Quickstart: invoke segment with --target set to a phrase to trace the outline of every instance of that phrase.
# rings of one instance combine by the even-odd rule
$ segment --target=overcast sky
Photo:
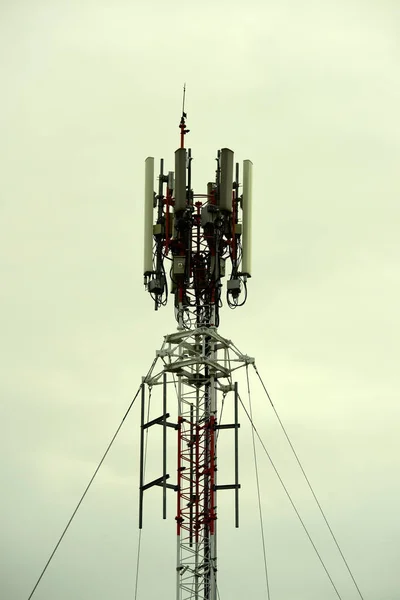
[[[188,143],[192,147],[195,191],[202,193],[213,172],[216,150],[231,147],[238,161],[249,157],[254,162],[254,265],[247,306],[234,312],[222,309],[220,332],[256,360],[366,600],[397,600],[400,587],[400,479],[400,368],[399,170],[400,148],[399,3],[395,0],[274,0],[178,2],[119,0],[0,0],[1,306],[1,396],[0,597],[5,600],[25,600],[163,339],[175,329],[172,305],[156,314],[142,286],[143,162],[147,156],[164,157],[170,170],[178,140],[182,84],[187,81]],[[136,406],[34,597],[38,600],[133,599],[137,549],[138,411]],[[263,510],[272,600],[328,600],[336,597],[266,459],[259,451]],[[242,414],[241,495],[241,529],[233,529],[232,498],[221,494],[219,516],[219,587],[221,600],[266,597],[249,429]],[[344,600],[358,597],[291,458],[272,413],[254,379],[255,422],[324,557]],[[146,499],[138,600],[175,597],[175,498],[170,498],[168,522],[162,522],[159,493],[151,491]]]

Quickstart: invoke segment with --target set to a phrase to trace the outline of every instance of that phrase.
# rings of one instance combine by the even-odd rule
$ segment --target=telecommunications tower
[[[145,162],[144,257],[144,282],[157,310],[166,304],[169,296],[173,298],[178,331],[166,336],[149,372],[142,382],[141,397],[139,528],[143,526],[143,503],[145,492],[154,486],[162,487],[162,518],[167,517],[166,502],[169,493],[176,495],[176,600],[217,600],[217,499],[220,490],[232,490],[235,497],[235,526],[239,527],[238,384],[232,378],[238,368],[254,363],[254,359],[242,354],[232,342],[219,335],[220,311],[224,296],[230,309],[242,306],[246,300],[248,279],[251,275],[251,224],[252,162],[244,159],[241,171],[232,151],[226,147],[217,152],[215,178],[204,186],[204,193],[195,193],[192,188],[192,151],[185,148],[186,120],[183,104],[180,126],[180,146],[175,152],[175,171],[166,171],[162,158],[155,192],[154,158],[148,157]],[[217,441],[221,430],[232,430],[234,442],[234,481],[225,481],[223,472],[217,471],[218,459]],[[161,439],[160,476],[147,482],[146,473],[147,434],[154,425],[159,430]],[[167,435],[176,436],[176,471],[167,474]],[[223,406],[229,406],[234,422],[222,423],[220,418]],[[152,409],[156,406],[156,417],[150,418],[150,396]]]

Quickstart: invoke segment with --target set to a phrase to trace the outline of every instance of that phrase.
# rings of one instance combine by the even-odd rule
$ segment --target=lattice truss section
[[[185,330],[166,336],[162,347],[156,354],[157,360],[143,383],[143,387],[161,386],[163,390],[163,415],[146,423],[144,401],[142,403],[142,450],[145,429],[155,424],[162,425],[165,439],[167,427],[174,427],[177,432],[177,463],[176,484],[169,483],[169,475],[166,471],[166,458],[163,459],[163,473],[159,478],[149,483],[144,483],[144,476],[141,467],[140,502],[140,527],[142,523],[143,492],[154,484],[164,488],[164,501],[163,516],[166,517],[165,498],[168,487],[177,493],[176,529],[177,533],[177,600],[201,599],[215,600],[217,596],[216,581],[217,557],[216,533],[217,511],[217,492],[221,489],[233,489],[235,494],[235,523],[238,527],[238,494],[240,485],[238,479],[238,389],[232,375],[236,370],[254,362],[252,358],[242,354],[232,342],[220,336],[215,328],[201,327],[190,331]],[[217,481],[217,442],[219,429],[233,429],[235,438],[235,482],[219,485]],[[229,393],[233,399],[234,423],[219,423],[218,415]],[[167,391],[173,390],[177,400],[177,405],[167,398]],[[178,412],[175,421],[171,422],[167,408]],[[163,446],[166,453],[165,440]]]

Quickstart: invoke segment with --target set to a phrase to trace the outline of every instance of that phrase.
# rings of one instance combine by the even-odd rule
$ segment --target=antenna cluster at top
[[[232,308],[243,305],[247,296],[247,280],[251,275],[251,225],[252,163],[248,159],[243,162],[241,183],[239,164],[234,162],[234,152],[226,147],[217,152],[215,178],[205,186],[204,193],[198,194],[193,191],[191,182],[192,168],[192,149],[186,149],[184,142],[186,133],[185,92],[184,86],[182,114],[180,122],[180,146],[175,152],[175,170],[164,172],[164,159],[161,159],[157,190],[155,192],[154,158],[150,157],[145,160],[145,192],[144,273],[145,285],[154,301],[155,309],[167,304],[169,295],[174,297],[175,315],[180,328],[190,329],[202,326],[219,326],[219,311],[223,303],[223,281],[227,280],[225,291],[227,304]]]

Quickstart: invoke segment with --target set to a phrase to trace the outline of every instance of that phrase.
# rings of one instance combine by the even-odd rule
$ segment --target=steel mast
[[[145,203],[144,282],[157,310],[167,303],[168,295],[173,295],[178,331],[165,337],[152,368],[142,383],[139,519],[139,528],[143,526],[143,493],[154,486],[163,487],[163,519],[167,517],[166,502],[168,489],[176,493],[176,531],[177,537],[176,600],[217,600],[217,495],[220,490],[233,490],[235,495],[235,526],[239,527],[238,385],[232,378],[233,371],[255,361],[241,353],[232,342],[218,334],[220,308],[222,304],[222,281],[230,270],[226,288],[226,300],[231,309],[243,305],[247,295],[247,280],[251,275],[251,258],[250,254],[252,163],[248,160],[243,161],[243,185],[239,181],[239,163],[234,167],[234,155],[230,149],[225,148],[217,152],[215,180],[207,184],[207,194],[194,194],[191,183],[192,161],[191,149],[185,149],[186,122],[185,89],[180,124],[180,146],[175,153],[175,172],[164,173],[164,159],[160,161],[158,192],[154,192],[154,158],[147,158],[145,164]],[[162,475],[146,483],[145,478],[146,433],[155,425],[162,426]],[[219,482],[217,442],[220,431],[231,428],[234,436],[234,482]],[[170,483],[170,476],[167,472],[167,437],[169,428],[175,430],[177,441],[176,483]],[[218,413],[226,402],[234,416],[233,423],[219,423]],[[152,400],[152,407],[157,406],[157,416],[150,419],[150,395],[159,389],[160,402]],[[178,398],[173,410],[177,417],[170,419],[172,404],[168,397],[173,394]]]

